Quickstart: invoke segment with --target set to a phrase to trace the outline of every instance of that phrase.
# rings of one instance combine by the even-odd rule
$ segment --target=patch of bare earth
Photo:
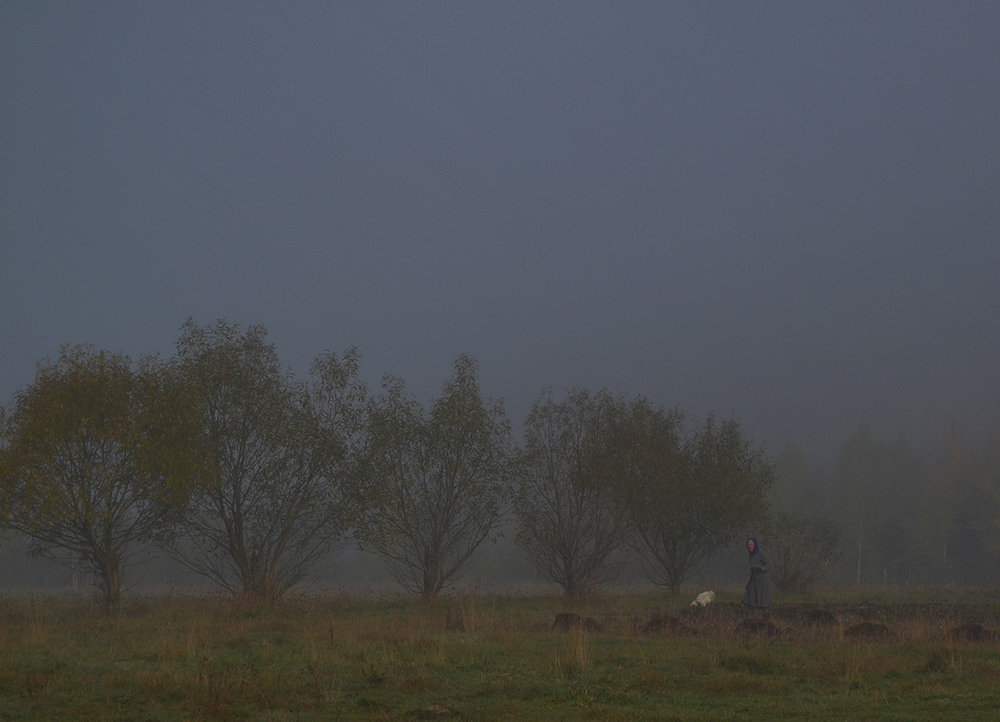
[[[769,610],[750,613],[738,603],[718,603],[707,607],[658,610],[625,618],[607,618],[595,619],[563,614],[556,617],[553,628],[563,631],[575,629],[620,636],[726,637],[771,639],[778,638],[799,641],[825,641],[840,640],[870,643],[937,640],[965,644],[1000,644],[1000,605],[862,603],[815,603],[773,605]]]

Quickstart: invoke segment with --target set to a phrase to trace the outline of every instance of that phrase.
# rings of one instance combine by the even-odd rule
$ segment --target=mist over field
[[[543,390],[610,388],[692,416],[734,418],[778,466],[780,500],[798,509],[838,517],[843,553],[836,579],[874,583],[995,583],[996,540],[987,515],[998,475],[994,447],[1000,432],[999,226],[1000,158],[1000,6],[989,3],[882,2],[877,4],[524,2],[398,5],[363,3],[19,3],[0,0],[0,359],[0,406],[32,383],[38,362],[58,357],[63,345],[86,344],[131,356],[171,355],[184,320],[264,326],[286,365],[304,379],[319,353],[357,346],[362,376],[373,390],[388,373],[425,401],[434,398],[460,353],[477,359],[482,392],[502,401],[516,432]],[[11,562],[35,585],[73,584],[38,561]],[[882,536],[858,539],[858,510],[891,510],[868,520]],[[740,563],[736,546],[720,558],[722,580]],[[846,460],[868,460],[875,476],[849,472]],[[848,557],[860,548],[865,571],[859,573]],[[21,559],[10,541],[0,553]]]

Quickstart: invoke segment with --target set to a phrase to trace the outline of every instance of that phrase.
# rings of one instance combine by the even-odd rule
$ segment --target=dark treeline
[[[134,362],[125,356],[84,346],[64,348],[59,359],[40,362],[35,380],[0,411],[0,511],[8,534],[3,581],[9,584],[29,568],[25,555],[49,559],[94,582],[112,611],[139,575],[161,584],[184,573],[254,604],[273,604],[318,571],[357,578],[352,559],[376,557],[394,584],[431,600],[474,570],[500,577],[514,568],[558,586],[569,598],[585,597],[627,575],[677,592],[685,582],[703,580],[712,564],[747,534],[758,536],[777,565],[773,576],[780,590],[803,590],[817,584],[897,585],[994,584],[1000,548],[1000,447],[973,449],[954,436],[929,453],[884,443],[863,426],[844,442],[834,471],[821,473],[793,446],[770,458],[747,437],[737,419],[691,419],[681,410],[604,389],[541,393],[515,437],[501,401],[481,394],[475,360],[460,355],[438,396],[424,405],[398,379],[386,377],[376,392],[360,381],[358,350],[319,355],[304,381],[284,368],[263,327],[240,328],[223,321],[202,327],[189,320],[181,327],[174,356]],[[149,565],[153,552],[165,558]]]
[[[878,438],[863,424],[841,446],[834,470],[825,476],[810,469],[800,453],[789,447],[776,456],[777,485],[773,495],[775,503],[814,515],[823,514],[834,524],[840,540],[836,580],[847,585],[990,585],[1000,583],[1000,430],[994,430],[987,444],[972,445],[954,433],[944,438],[936,448],[915,449],[903,440],[891,444]]]

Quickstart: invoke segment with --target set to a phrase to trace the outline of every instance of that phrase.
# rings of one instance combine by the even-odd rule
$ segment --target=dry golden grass
[[[1000,704],[1000,647],[992,637],[970,640],[977,627],[987,633],[1000,627],[998,604],[974,594],[925,604],[909,599],[811,599],[776,605],[769,620],[745,620],[731,596],[704,610],[691,610],[686,598],[652,593],[608,595],[577,605],[553,597],[453,596],[430,606],[409,598],[299,598],[275,610],[246,610],[218,597],[130,599],[120,615],[109,619],[85,599],[0,598],[0,717],[13,719],[276,720],[452,718],[566,720],[589,719],[720,719],[764,715],[770,719],[929,718],[990,719]],[[599,625],[554,629],[555,615],[570,612]],[[877,637],[856,636],[850,631],[863,624],[883,625],[890,634]]]

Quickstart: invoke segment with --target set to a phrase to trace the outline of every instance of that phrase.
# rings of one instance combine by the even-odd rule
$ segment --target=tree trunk
[[[859,527],[857,549],[856,585],[860,586],[861,582],[862,560],[862,543],[863,519],[859,521]]]
[[[423,554],[422,572],[423,576],[421,593],[426,600],[433,601],[436,597],[438,592],[439,578],[439,564],[429,545],[424,545]]]
[[[119,610],[121,601],[121,552],[116,550],[112,552],[102,560],[101,571],[102,592],[105,599],[108,613],[114,614]]]

